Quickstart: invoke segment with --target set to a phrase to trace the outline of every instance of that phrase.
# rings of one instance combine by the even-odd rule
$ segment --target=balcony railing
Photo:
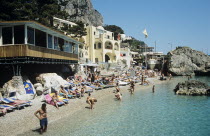
[[[23,56],[31,57],[35,57],[44,58],[53,59],[70,60],[78,60],[78,56],[77,54],[69,53],[61,51],[50,49],[45,48],[43,47],[28,45],[12,45],[8,46],[0,46],[0,58],[17,57],[25,57]]]

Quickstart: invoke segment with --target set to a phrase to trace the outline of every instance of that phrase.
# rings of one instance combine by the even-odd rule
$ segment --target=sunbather
[[[45,103],[43,104],[42,105],[41,109],[37,110],[34,114],[40,121],[40,134],[42,134],[42,133],[47,131],[47,127],[48,123],[47,117],[46,104]],[[37,115],[38,114],[40,115]]]
[[[58,105],[57,104],[58,100],[59,102],[58,93],[58,92],[56,91],[54,95],[52,97],[53,102],[54,102],[57,109],[59,109]]]
[[[68,95],[67,97],[68,93],[68,92],[64,90],[64,88],[65,87],[61,86],[60,87],[59,93],[63,93],[65,98],[68,98]]]

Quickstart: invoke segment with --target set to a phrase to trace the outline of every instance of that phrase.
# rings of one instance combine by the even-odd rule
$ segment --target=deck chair
[[[55,106],[55,104],[51,96],[49,95],[51,94],[46,94],[48,95],[44,95],[44,97],[47,103],[52,105]],[[64,105],[64,102],[60,101],[58,101],[57,104],[59,106]]]
[[[4,104],[0,104],[0,108],[4,108],[8,111],[14,111],[15,107],[10,105]]]
[[[62,103],[62,101],[67,104],[68,104],[69,100],[60,96],[58,96],[59,101],[61,101]],[[54,94],[55,93],[51,93],[50,96],[52,97]]]
[[[30,101],[20,100],[13,97],[8,98],[6,99],[12,100],[16,103],[21,103],[26,105],[24,106],[31,106],[32,102]]]
[[[102,89],[102,87],[97,87],[93,85],[89,85],[91,86],[87,86],[93,88],[93,89],[98,90]]]
[[[1,99],[2,102],[8,105],[10,105],[16,107],[18,110],[24,107],[26,104],[20,103],[15,103],[14,100],[11,100],[7,98],[5,98]]]

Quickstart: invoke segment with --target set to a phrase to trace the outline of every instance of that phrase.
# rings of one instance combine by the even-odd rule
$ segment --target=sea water
[[[210,97],[204,96],[185,96],[175,95],[173,91],[178,82],[187,80],[187,77],[176,77],[170,81],[162,84],[156,85],[155,89],[155,93],[152,93],[152,88],[147,89],[135,88],[138,89],[133,96],[128,92],[123,92],[123,101],[116,101],[113,93],[113,97],[107,97],[107,98],[97,102],[95,106],[95,109],[91,110],[87,109],[70,116],[68,118],[64,118],[59,121],[62,125],[56,125],[56,122],[53,122],[45,135],[52,135],[75,136],[210,136]],[[202,81],[210,85],[210,77],[192,77],[197,80]],[[32,131],[25,134],[33,135]]]

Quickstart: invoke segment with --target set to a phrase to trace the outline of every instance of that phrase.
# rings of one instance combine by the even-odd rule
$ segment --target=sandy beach
[[[34,116],[34,112],[40,108],[42,103],[41,101],[41,97],[36,97],[32,102],[32,106],[26,108],[21,110],[16,110],[13,112],[7,113],[6,116],[0,118],[1,125],[0,128],[0,134],[3,135],[8,135],[12,136],[14,135],[23,134],[24,132],[31,131],[35,130],[39,128],[39,120]],[[48,118],[49,122],[49,128],[47,129],[50,129],[50,124],[57,121],[62,118],[70,116],[75,113],[77,112],[81,112],[84,110],[91,110],[87,108],[84,107],[89,107],[89,106],[86,102],[87,93],[85,96],[80,99],[76,98],[77,99],[70,99],[69,103],[65,106],[60,107],[59,110],[54,107],[55,106],[47,105]],[[114,99],[114,95],[113,90],[115,90],[114,86],[113,88],[109,88],[101,90],[96,90],[92,93],[92,97],[97,98],[98,101],[102,101],[108,97],[113,97]],[[150,78],[151,84],[147,86],[143,86],[138,83],[135,84],[135,90],[138,91],[144,90],[145,91],[151,91],[152,93],[152,84],[160,84],[165,82],[159,80],[156,78]],[[121,86],[121,92],[124,93],[128,93],[128,91],[129,85],[125,86]],[[95,106],[97,107],[97,102]]]

